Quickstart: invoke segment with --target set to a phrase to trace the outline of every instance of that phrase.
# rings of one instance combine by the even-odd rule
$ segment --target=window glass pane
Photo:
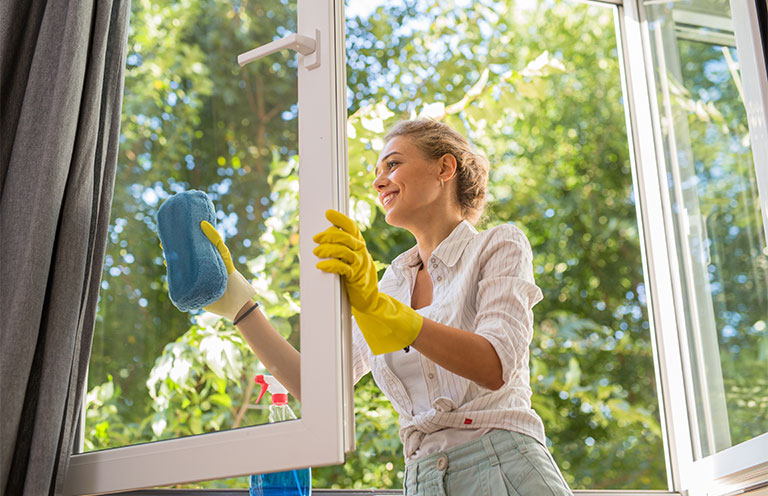
[[[166,273],[156,231],[156,211],[174,193],[192,189],[206,191],[217,209],[217,226],[231,251],[236,268],[258,288],[257,299],[275,327],[298,348],[298,303],[297,59],[294,51],[278,53],[239,69],[237,55],[297,29],[295,1],[237,2],[214,0],[132,2],[119,160],[98,316],[90,364],[85,432],[85,451],[203,433],[268,422],[268,395],[257,405],[258,386],[253,382],[256,373],[267,373],[230,321],[204,312],[180,313],[169,300]],[[291,398],[291,405],[298,416],[301,406]]]
[[[347,16],[350,190],[357,218],[362,225],[373,224],[363,232],[374,259],[385,264],[415,243],[406,231],[388,226],[372,189],[373,169],[385,130],[399,120],[421,114],[443,119],[466,135],[491,158],[490,201],[479,230],[512,221],[526,232],[533,246],[536,281],[546,296],[534,309],[536,319],[531,356],[533,406],[543,418],[552,451],[573,488],[666,489],[665,460],[659,422],[642,265],[623,104],[613,8],[592,6],[571,2],[447,2],[377,5],[349,0]],[[312,470],[316,487],[400,488],[403,466],[396,415],[371,380],[356,385],[358,451],[348,457],[346,466]]]
[[[738,54],[736,50],[729,2],[721,0],[697,1],[685,0],[673,3],[654,3],[646,7],[654,56],[659,120],[663,137],[670,202],[678,250],[679,278],[682,291],[689,365],[687,372],[689,403],[694,409],[693,428],[696,457],[707,456],[766,432],[768,428],[768,382],[765,365],[768,357],[768,257],[743,98]]]
[[[414,243],[407,233],[387,226],[371,186],[372,170],[385,128],[400,119],[422,114],[442,118],[465,134],[491,158],[490,198],[481,229],[512,221],[526,232],[533,246],[536,278],[546,297],[536,308],[535,338],[531,349],[533,404],[544,420],[552,451],[573,488],[666,489],[665,463],[658,415],[641,258],[621,89],[614,9],[561,1],[535,2],[487,1],[441,4],[348,1],[347,29],[350,183],[353,215],[362,227],[373,258],[385,264]],[[242,72],[228,64],[234,55],[294,29],[293,8],[276,3],[225,4],[211,0],[191,0],[183,7],[197,13],[175,39],[169,32],[174,16],[191,13],[134,2],[123,130],[126,142],[155,158],[146,172],[122,150],[114,210],[110,265],[105,270],[101,317],[91,373],[91,398],[87,433],[94,449],[152,439],[156,413],[145,383],[164,347],[186,333],[191,322],[167,302],[159,250],[150,227],[131,238],[124,237],[139,213],[149,222],[161,200],[151,203],[142,196],[148,185],[168,193],[175,182],[214,193],[218,208],[238,215],[229,243],[241,271],[255,278],[261,269],[272,277],[264,285],[276,295],[266,313],[286,319],[286,334],[298,338],[292,306],[284,299],[298,281],[288,255],[295,253],[292,237],[262,221],[261,212],[291,198],[291,182],[264,184],[266,174],[287,175],[295,147],[295,94],[295,55],[277,56]],[[369,376],[357,385],[355,396],[358,448],[343,467],[314,468],[315,487],[402,488],[402,452],[395,413]],[[153,93],[154,79],[172,80],[179,72],[207,88],[188,122],[196,152],[162,149],[159,132],[154,142],[145,122],[154,115],[165,130],[162,112],[175,116],[180,109],[163,110],[165,94],[148,99],[131,95],[129,91]],[[148,305],[163,306],[150,318],[131,315],[142,308],[130,288],[109,270],[124,267],[154,271],[142,293]],[[240,169],[263,148],[271,152],[261,174],[238,174],[233,157],[239,157]],[[233,403],[246,394],[251,374],[225,382]],[[159,168],[172,153],[181,153],[181,171],[170,173]],[[230,191],[218,193],[220,169],[232,170]],[[286,90],[274,100],[259,99],[258,86],[264,91]],[[267,421],[264,411],[248,409],[254,423]],[[245,106],[259,108],[271,121],[255,119]],[[220,156],[225,162],[212,173],[195,164],[217,164]],[[120,248],[134,256],[133,266],[121,261]],[[221,487],[244,483],[235,479],[208,483]],[[170,53],[201,58],[195,73],[193,63]],[[233,408],[220,408],[226,421],[232,426]],[[184,409],[168,410],[168,417],[197,408],[183,403]],[[132,250],[145,242],[143,263]],[[194,168],[185,172],[187,153],[194,157]],[[252,90],[251,99],[243,100],[241,84]],[[131,335],[137,320],[144,333]],[[132,115],[145,115],[141,123],[130,121]],[[238,343],[243,357],[250,356],[244,344]],[[125,350],[111,350],[117,338]],[[138,183],[138,199],[128,187]],[[208,134],[222,137],[201,143]],[[182,150],[192,146],[179,137]],[[207,182],[194,176],[209,173]]]

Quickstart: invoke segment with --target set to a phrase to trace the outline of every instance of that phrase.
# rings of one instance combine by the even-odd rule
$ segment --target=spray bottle
[[[311,473],[309,468],[264,474],[251,475],[249,479],[249,488],[250,496],[311,496]],[[265,392],[269,391],[271,395],[269,422],[273,423],[297,418],[288,404],[288,391],[273,377],[269,375],[257,375],[255,381],[261,388],[256,403],[260,401]]]

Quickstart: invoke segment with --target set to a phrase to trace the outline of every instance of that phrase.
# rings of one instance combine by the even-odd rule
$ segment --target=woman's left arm
[[[474,263],[481,267],[477,275],[477,285],[475,293],[476,315],[471,330],[458,329],[424,318],[413,309],[392,297],[379,292],[375,266],[357,226],[351,219],[337,211],[328,210],[325,217],[334,225],[312,238],[318,245],[312,252],[322,260],[317,264],[318,269],[341,275],[350,298],[353,315],[372,353],[376,355],[393,352],[410,345],[442,367],[492,390],[500,388],[515,369],[530,343],[532,328],[532,307],[542,296],[533,280],[531,247],[522,231],[507,224],[493,229]]]
[[[489,341],[482,336],[460,329],[444,325],[424,317],[422,328],[412,346],[428,358],[447,370],[473,381],[486,388],[493,390],[499,389],[504,383],[502,376],[502,364],[496,351]]]
[[[471,331],[447,326],[425,318],[419,335],[413,343],[414,348],[447,370],[473,381],[483,387],[493,390],[499,389],[517,368],[527,362],[527,354],[533,332],[533,317],[532,308],[542,297],[540,289],[536,286],[533,277],[532,254],[529,242],[522,231],[510,225],[500,225],[488,234],[489,238],[473,262],[479,265],[475,290],[475,306],[477,311]]]

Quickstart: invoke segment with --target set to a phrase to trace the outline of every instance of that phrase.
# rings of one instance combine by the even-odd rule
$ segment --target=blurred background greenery
[[[531,352],[533,406],[543,418],[551,450],[573,489],[667,489],[667,481],[624,108],[613,8],[566,1],[395,2],[369,9],[349,1],[346,25],[350,206],[375,259],[385,265],[415,242],[411,236],[386,224],[370,183],[384,130],[400,119],[421,115],[441,119],[463,132],[491,161],[489,205],[478,229],[512,221],[526,233],[533,247],[535,276],[546,297],[535,308],[536,323]],[[241,271],[255,282],[264,310],[287,339],[299,347],[297,140],[296,55],[287,51],[238,69],[235,55],[296,30],[296,5],[282,0],[134,0],[132,8],[119,161],[96,332],[91,359],[86,426],[87,451],[267,422],[265,405],[254,405],[253,375],[265,372],[230,323],[205,314],[179,313],[170,302],[155,225],[156,208],[169,196],[188,189],[206,190],[217,206],[219,225]],[[358,448],[342,466],[313,469],[314,487],[399,489],[404,466],[396,414],[368,375],[357,385],[355,403]],[[197,484],[204,487],[246,486],[246,478]]]

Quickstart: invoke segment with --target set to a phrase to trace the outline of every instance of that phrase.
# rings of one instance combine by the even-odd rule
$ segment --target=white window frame
[[[312,236],[329,225],[323,214],[327,208],[348,212],[348,172],[346,146],[346,110],[343,0],[298,0],[297,9],[298,34],[315,40],[317,53],[299,56],[298,91],[300,254],[304,269],[300,274],[301,311],[300,315],[302,414],[299,420],[251,427],[72,455],[65,485],[65,494],[96,494],[239,476],[258,473],[343,463],[345,452],[354,448],[354,430],[351,373],[349,365],[351,327],[347,301],[341,290],[340,277],[313,269],[318,259],[313,255]],[[321,64],[314,68],[316,54]],[[231,54],[234,65],[237,54]]]
[[[350,360],[350,317],[338,277],[307,269],[299,275],[302,298],[301,326],[302,360],[302,418],[291,422],[253,427],[74,455],[67,476],[65,494],[96,494],[302,467],[344,463],[344,453],[355,446],[351,375]],[[690,367],[686,339],[683,299],[664,163],[665,159],[659,125],[651,49],[640,0],[599,0],[593,2],[616,6],[630,155],[637,200],[642,256],[648,289],[648,310],[656,369],[669,489],[675,494],[724,495],[768,483],[768,432],[708,457],[697,460],[685,368]],[[320,66],[310,70],[299,64],[299,156],[304,157],[300,171],[300,254],[306,265],[314,264],[310,236],[327,224],[323,215],[326,208],[348,211],[348,174],[346,148],[345,65],[343,0],[310,1],[297,0],[298,34],[313,38],[318,34]],[[744,94],[764,224],[768,241],[768,82],[756,11],[755,0],[730,0],[741,67]],[[674,494],[663,491],[600,491],[599,494]],[[575,491],[582,496],[599,492]]]
[[[764,52],[768,47],[763,47],[762,43],[756,2],[768,3],[764,0],[730,0],[731,8],[735,26],[740,27],[735,30],[736,44],[740,59],[744,96],[757,181],[766,240],[768,244],[768,73]],[[763,27],[768,31],[768,25]]]
[[[689,402],[692,387],[685,383],[690,364],[685,328],[685,310],[679,278],[678,258],[665,169],[665,157],[658,119],[655,83],[651,46],[642,9],[638,0],[624,2],[622,36],[630,107],[631,151],[635,169],[643,251],[650,297],[649,313],[657,371],[670,489],[693,496],[736,494],[768,484],[768,432],[704,458],[695,456],[696,450],[693,410]],[[768,83],[755,1],[762,0],[731,0],[731,6],[754,161],[766,238],[768,240]]]

